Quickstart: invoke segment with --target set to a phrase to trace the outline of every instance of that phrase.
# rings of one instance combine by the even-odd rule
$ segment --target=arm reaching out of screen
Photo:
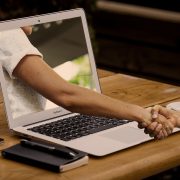
[[[151,122],[151,112],[139,106],[131,104],[111,98],[88,89],[77,86],[69,83],[63,79],[50,68],[44,61],[40,56],[25,56],[17,66],[13,72],[14,76],[18,77],[32,87],[41,94],[50,100],[58,105],[63,107],[73,112],[77,112],[85,114],[110,117],[115,117],[121,119],[128,119],[136,121],[140,123],[144,122],[144,128],[147,127],[145,131],[146,133],[150,134],[158,139],[161,139],[168,136],[170,134],[162,127],[165,127],[166,123],[170,124],[161,114],[158,118],[159,120],[159,124],[156,122]]]
[[[77,86],[66,81],[61,77],[47,64],[46,64],[41,55],[36,48],[31,45],[27,38],[25,34],[31,34],[31,29],[22,27],[23,31],[17,30],[17,33],[22,34],[23,37],[20,39],[15,36],[12,37],[14,44],[14,48],[9,48],[5,49],[12,53],[12,49],[17,51],[21,53],[21,58],[22,59],[18,60],[17,56],[15,56],[9,60],[4,59],[3,65],[9,72],[10,76],[18,78],[48,99],[58,105],[63,107],[68,110],[75,112],[92,115],[111,117],[115,117],[119,119],[127,119],[139,122],[140,123],[144,123],[145,127],[149,126],[149,132],[156,132],[156,129],[153,129],[154,125],[151,125],[151,119],[152,121],[151,113],[147,110],[139,106],[131,104],[118,100],[109,97],[91,90]],[[14,62],[14,57],[17,60],[15,64]],[[166,117],[160,116],[158,118],[164,118]],[[30,47],[31,51],[26,48]],[[10,43],[5,43],[4,46]],[[163,129],[164,124],[160,129]],[[5,41],[8,39],[4,37]],[[21,47],[23,43],[25,46]],[[22,51],[25,49],[27,52]],[[10,64],[7,63],[10,62]]]
[[[63,79],[48,66],[41,57],[37,56],[29,55],[23,58],[17,66],[13,72],[13,75],[27,83],[30,86],[44,96],[56,104],[61,106],[73,112],[77,112],[87,114],[98,115],[103,116],[120,118],[124,118],[137,121],[144,121],[149,125],[151,118],[151,114],[143,108],[136,105],[130,104],[120,101],[111,98],[88,89],[80,87],[76,85],[69,83]]]

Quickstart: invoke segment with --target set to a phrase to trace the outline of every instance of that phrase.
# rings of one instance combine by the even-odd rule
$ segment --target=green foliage
[[[86,54],[85,56],[82,56],[72,61],[72,63],[73,63],[78,66],[79,70],[77,74],[68,82],[70,82],[74,84],[80,85],[80,86],[88,88],[92,88],[93,84],[92,83],[92,78],[90,66],[89,62],[89,58]]]

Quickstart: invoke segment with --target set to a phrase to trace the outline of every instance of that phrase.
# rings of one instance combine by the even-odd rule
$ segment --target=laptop
[[[121,150],[125,149],[152,139],[141,130],[137,128],[137,123],[126,120],[120,120],[103,117],[88,116],[70,112],[63,108],[44,98],[43,107],[34,111],[25,111],[20,114],[13,112],[10,97],[9,93],[5,76],[6,72],[0,64],[0,78],[8,124],[11,131],[25,138],[34,139],[58,145],[62,145],[83,151],[95,156],[102,156]],[[59,75],[69,82],[101,93],[98,77],[89,34],[85,14],[82,9],[75,9],[73,10],[65,11],[48,14],[1,22],[0,25],[0,31],[5,31],[31,25],[34,28],[32,34],[28,36],[30,41],[43,55],[45,60]]]

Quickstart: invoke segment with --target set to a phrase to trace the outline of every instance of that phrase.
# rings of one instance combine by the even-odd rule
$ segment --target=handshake
[[[172,133],[174,128],[176,127],[180,127],[180,112],[172,110],[166,109],[166,108],[159,105],[156,105],[156,106],[145,109],[151,114],[151,119],[152,119],[150,123],[144,122],[139,122],[138,125],[139,128],[142,129],[144,128],[144,132],[152,137],[153,137],[158,140],[163,139],[168,136]]]

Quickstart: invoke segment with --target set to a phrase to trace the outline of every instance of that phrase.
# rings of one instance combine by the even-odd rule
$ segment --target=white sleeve
[[[5,31],[0,32],[0,62],[9,74],[11,78],[15,78],[12,74],[14,69],[23,57],[30,54],[35,55],[42,56],[42,55],[31,43],[21,28],[17,29],[16,29]]]

